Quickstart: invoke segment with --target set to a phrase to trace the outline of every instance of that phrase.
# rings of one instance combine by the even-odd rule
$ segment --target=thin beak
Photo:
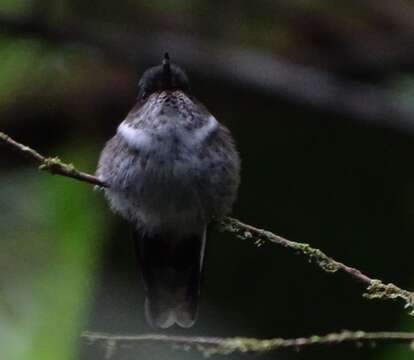
[[[167,88],[171,88],[172,83],[171,79],[171,75],[170,58],[168,53],[167,51],[164,55],[163,62],[162,60],[163,72],[163,79],[164,83]]]

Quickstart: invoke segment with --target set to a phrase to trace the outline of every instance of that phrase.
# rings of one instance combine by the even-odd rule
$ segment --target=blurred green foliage
[[[94,270],[101,251],[104,238],[105,228],[101,210],[96,200],[97,196],[88,185],[77,183],[67,179],[27,171],[22,173],[11,173],[1,177],[0,198],[0,207],[2,215],[0,222],[0,231],[2,238],[0,249],[0,358],[11,360],[38,359],[48,360],[65,359],[74,359],[80,332],[83,328],[90,295],[94,287]],[[76,154],[72,151],[67,154],[74,159],[80,159],[80,153]]]
[[[0,0],[0,10],[7,13],[14,14],[19,14],[24,13],[31,9],[33,4],[33,0]]]
[[[4,36],[0,36],[0,77],[2,80],[0,83],[0,95],[2,99],[0,105],[4,106],[10,102],[16,94],[23,90],[25,86],[30,86],[30,83],[26,80],[31,77],[32,71],[35,66],[36,55],[40,47],[38,42],[23,40],[17,41]]]

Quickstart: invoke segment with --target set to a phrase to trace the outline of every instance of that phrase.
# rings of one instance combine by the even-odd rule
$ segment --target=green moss
[[[402,289],[391,283],[385,284],[380,280],[374,279],[368,287],[363,295],[365,298],[372,299],[388,300],[389,299],[401,299],[406,302],[404,308],[408,309],[410,315],[414,316],[414,293]]]

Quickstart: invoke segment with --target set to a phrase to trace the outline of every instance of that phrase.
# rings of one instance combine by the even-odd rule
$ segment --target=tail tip
[[[193,314],[189,311],[181,309],[166,308],[161,311],[154,312],[151,308],[148,298],[146,298],[145,303],[145,316],[147,321],[152,327],[156,328],[165,329],[169,328],[175,324],[183,328],[191,328],[195,323],[197,318],[196,314]]]

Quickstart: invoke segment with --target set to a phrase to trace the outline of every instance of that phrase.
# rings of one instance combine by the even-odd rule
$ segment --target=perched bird
[[[154,327],[167,328],[175,323],[182,327],[191,327],[196,321],[206,239],[206,228],[211,221],[222,217],[229,213],[235,200],[239,182],[240,160],[230,133],[191,93],[188,78],[182,69],[171,63],[166,53],[162,65],[147,69],[140,80],[137,103],[117,129],[116,135],[108,141],[101,154],[96,175],[109,186],[104,189],[106,198],[114,212],[118,213],[133,226],[136,252],[142,273],[146,296],[145,311],[147,321]]]

